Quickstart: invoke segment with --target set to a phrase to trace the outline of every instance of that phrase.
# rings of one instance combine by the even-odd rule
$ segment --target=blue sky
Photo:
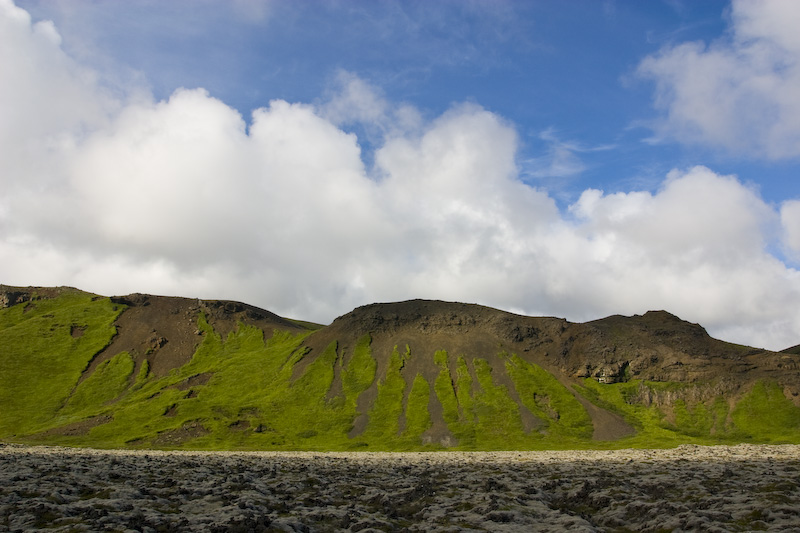
[[[769,202],[800,194],[788,176],[797,166],[771,162],[767,165],[677,143],[647,144],[652,132],[645,125],[654,118],[652,83],[635,73],[642,58],[674,43],[700,40],[707,43],[726,37],[729,2],[604,2],[593,0],[570,2],[254,2],[257,8],[237,7],[228,2],[61,2],[19,1],[38,18],[54,20],[65,37],[64,48],[99,69],[141,74],[157,99],[166,99],[177,87],[202,87],[249,119],[250,113],[276,98],[294,102],[316,102],[335,89],[337,74],[344,69],[373,85],[391,102],[409,102],[429,117],[436,117],[458,102],[474,102],[511,121],[519,133],[522,145],[518,159],[526,179],[554,190],[566,201],[574,200],[586,186],[615,191],[638,187],[656,188],[668,169],[715,162],[722,173],[735,172],[743,165],[749,172],[741,178],[758,182]],[[556,142],[580,148],[571,151],[573,167],[546,173],[547,157]],[[369,151],[369,138],[360,138],[361,145]],[[348,124],[344,128],[359,132],[357,125]],[[583,171],[561,176],[580,167]]]
[[[249,119],[249,113],[275,99],[314,103],[331,91],[340,70],[351,72],[375,86],[390,101],[411,103],[430,116],[437,116],[457,102],[474,102],[512,121],[522,140],[519,162],[533,184],[543,182],[573,201],[586,186],[615,191],[638,187],[656,188],[669,168],[713,163],[716,169],[758,183],[766,200],[775,202],[800,193],[792,177],[797,161],[755,161],[712,149],[672,142],[653,145],[645,142],[653,133],[645,125],[655,117],[652,82],[635,73],[643,58],[677,42],[726,40],[730,5],[724,1],[684,2],[590,2],[263,2],[251,12],[224,2],[61,2],[23,1],[18,3],[40,18],[54,20],[67,38],[63,48],[101,69],[132,70],[143,76],[156,98],[165,99],[178,87],[202,87]],[[582,171],[568,176],[544,176],[541,166],[554,142],[581,147],[572,154]]]
[[[780,1],[508,1],[428,2],[203,0],[185,1],[0,0],[1,76],[10,81],[0,93],[6,156],[0,159],[0,253],[12,259],[0,266],[2,282],[23,285],[70,284],[105,294],[139,291],[242,300],[283,314],[326,322],[360,304],[417,297],[478,302],[522,313],[558,315],[577,321],[662,308],[704,325],[717,337],[779,349],[800,342],[800,312],[796,311],[800,249],[800,52],[798,4]]]

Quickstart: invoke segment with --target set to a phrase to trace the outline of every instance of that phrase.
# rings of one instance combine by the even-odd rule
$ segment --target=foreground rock
[[[800,446],[681,447],[671,450],[382,454],[374,453],[235,453],[115,451],[0,445],[0,531],[312,531],[630,531],[699,530],[706,531],[800,531]]]

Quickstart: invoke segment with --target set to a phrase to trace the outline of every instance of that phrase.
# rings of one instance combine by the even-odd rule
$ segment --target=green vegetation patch
[[[738,431],[750,438],[765,442],[797,442],[800,438],[800,410],[784,395],[782,387],[776,383],[772,382],[759,381],[753,387],[736,405],[731,414],[734,423]]]
[[[695,396],[692,389],[705,384],[666,383],[634,381],[614,384],[600,384],[591,379],[586,379],[578,390],[595,404],[621,414],[638,431],[635,436],[605,444],[610,447],[665,447],[688,443],[707,445],[720,444],[734,444],[739,442],[770,443],[800,442],[800,410],[784,395],[782,387],[777,382],[759,381],[730,409],[730,398],[716,396],[705,401],[688,401]],[[675,396],[669,407],[675,421],[668,421],[663,412],[653,405],[647,406],[640,400],[648,390],[656,392],[669,391]]]
[[[260,329],[242,324],[223,341],[201,314],[198,318],[198,327],[203,334],[203,339],[190,362],[159,379],[150,378],[141,368],[135,383],[106,409],[114,418],[108,423],[95,427],[82,439],[97,446],[114,447],[146,446],[171,447],[190,447],[210,449],[268,448],[281,444],[280,439],[268,439],[266,432],[256,433],[252,430],[265,425],[257,416],[268,410],[270,397],[286,392],[290,385],[292,365],[302,358],[302,351],[297,349],[303,337],[277,331],[267,340]],[[210,376],[206,384],[192,384],[197,376]],[[230,426],[247,427],[245,431],[233,431]]]
[[[0,412],[0,438],[31,433],[51,425],[58,411],[64,404],[92,358],[108,345],[116,332],[113,323],[124,307],[114,304],[108,299],[74,290],[67,290],[53,299],[41,299],[0,310]]]
[[[150,370],[150,366],[149,362],[146,358],[141,365],[134,384],[134,388],[140,388],[146,382],[149,377]]]
[[[261,369],[252,369],[250,378],[243,376],[239,368],[235,373],[217,371],[196,399],[202,402],[206,397],[215,399],[219,396],[217,389],[222,385],[232,390],[236,386],[252,392],[252,396],[245,396],[239,401],[228,401],[207,413],[203,418],[211,434],[197,438],[193,445],[215,448],[230,447],[225,441],[233,440],[236,447],[279,449],[346,449],[350,443],[347,436],[356,415],[357,397],[373,382],[376,363],[371,355],[369,337],[362,338],[357,345],[354,355],[342,374],[347,383],[343,388],[343,395],[327,399],[335,376],[335,367],[341,361],[336,342],[332,343],[306,367],[304,371],[295,381],[291,381],[294,366],[305,356],[305,349],[298,346],[303,337],[277,332],[272,339],[262,346],[252,346],[256,351],[245,359],[253,364],[261,363]],[[234,422],[250,425],[243,431],[232,433],[229,429]],[[209,416],[224,419],[222,424],[208,424]],[[235,413],[252,413],[244,417]],[[239,330],[256,329],[240,326]],[[223,413],[223,406],[229,410]]]
[[[385,446],[390,448],[392,443],[397,440],[400,430],[400,418],[403,413],[403,401],[405,389],[407,384],[401,373],[407,359],[410,355],[410,350],[407,346],[405,355],[401,355],[395,346],[390,357],[389,365],[384,378],[378,381],[378,395],[369,414],[369,422],[362,438],[368,441],[374,441],[378,448]]]
[[[448,353],[442,350],[435,353],[434,361],[440,369],[434,384],[434,390],[437,398],[442,406],[444,420],[449,430],[457,440],[460,448],[469,449],[474,449],[476,436],[475,431],[475,418],[471,393],[473,381],[465,359],[461,355],[457,360],[455,384],[450,370]]]
[[[356,344],[354,350],[353,355],[348,364],[347,368],[342,371],[342,387],[347,402],[355,406],[359,395],[368,388],[374,381],[377,369],[377,361],[372,357],[370,345],[372,337],[368,334],[362,337]]]
[[[713,410],[708,409],[703,403],[696,403],[693,408],[687,407],[685,400],[679,399],[673,403],[673,410],[675,417],[675,426],[682,432],[688,435],[699,437],[710,436],[714,422],[712,414]]]
[[[510,396],[508,390],[505,386],[495,384],[492,378],[492,369],[487,360],[480,358],[474,358],[473,363],[476,377],[480,387],[480,391],[474,395],[472,407],[476,418],[475,430],[476,436],[475,445],[478,449],[495,450],[526,448],[526,440],[519,412],[519,407]]]
[[[430,399],[430,385],[421,374],[417,374],[412,384],[405,411],[406,417],[405,427],[402,436],[410,445],[419,445],[424,432],[431,427],[431,419],[428,406]]]
[[[434,390],[438,399],[442,406],[443,410],[443,417],[448,426],[453,426],[461,422],[461,416],[459,409],[458,400],[456,396],[455,388],[450,371],[449,364],[448,355],[446,351],[441,350],[435,352],[434,359],[435,364],[441,369],[434,383]],[[452,427],[449,430],[453,431]]]
[[[546,433],[553,438],[589,439],[592,437],[593,427],[590,416],[574,395],[551,374],[537,365],[526,362],[515,354],[506,361],[506,369],[513,381],[521,401],[532,413],[547,423]]]
[[[441,350],[433,353],[437,374],[408,374],[411,351],[392,350],[385,373],[379,376],[369,334],[358,339],[351,353],[343,353],[336,341],[314,354],[302,342],[310,332],[298,334],[277,330],[268,336],[259,328],[241,323],[223,338],[200,313],[196,324],[203,338],[189,362],[161,378],[152,375],[147,359],[137,368],[128,352],[117,353],[85,375],[94,357],[108,346],[115,332],[113,324],[123,307],[89,294],[67,290],[58,297],[0,309],[0,439],[115,448],[138,447],[214,449],[339,450],[425,450],[439,447],[421,442],[432,426],[431,407],[441,403],[442,418],[462,450],[577,448],[667,447],[685,443],[706,444],[745,442],[800,442],[800,410],[786,397],[780,384],[758,381],[733,405],[731,396],[712,396],[699,384],[630,381],[608,385],[587,378],[572,388],[588,401],[621,416],[636,429],[636,435],[611,442],[592,442],[593,424],[587,411],[571,390],[543,368],[507,352],[488,359],[451,356]],[[358,416],[359,397],[368,392],[376,398],[367,410],[365,430],[356,438],[348,437]],[[526,432],[521,417],[527,409],[544,424]],[[655,405],[666,404],[664,413]]]
[[[457,377],[456,382],[456,395],[463,419],[470,424],[475,421],[474,408],[474,404],[472,396],[473,380],[468,366],[463,356],[458,356],[456,372]]]
[[[642,448],[656,448],[676,446],[683,443],[701,443],[667,426],[664,413],[653,405],[648,406],[638,401],[642,396],[641,386],[649,386],[651,382],[643,382],[639,380],[632,380],[624,383],[602,384],[591,378],[587,378],[582,381],[582,386],[575,386],[576,390],[593,403],[598,406],[618,414],[637,431],[635,435],[615,441],[599,443],[597,446],[613,448],[635,447]],[[663,384],[654,384],[655,387],[669,386]]]
[[[112,358],[99,364],[93,373],[79,384],[65,406],[61,411],[61,414],[68,415],[86,412],[91,412],[117,398],[129,386],[129,379],[133,372],[135,364],[128,352],[121,352]]]

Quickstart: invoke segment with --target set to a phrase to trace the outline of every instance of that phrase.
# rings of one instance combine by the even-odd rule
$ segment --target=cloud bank
[[[639,65],[639,74],[656,82],[656,106],[665,113],[656,126],[660,135],[672,137],[685,142],[699,142],[735,153],[743,153],[768,159],[800,157],[800,69],[800,3],[781,0],[734,0],[732,4],[730,34],[711,43],[695,42],[682,43],[664,48],[656,55],[647,58]]]
[[[665,309],[706,326],[719,338],[778,349],[800,342],[800,275],[773,251],[777,248],[800,254],[800,202],[771,206],[735,176],[722,176],[703,166],[669,172],[658,190],[609,194],[589,189],[564,211],[547,192],[522,181],[518,164],[518,136],[513,124],[476,104],[459,104],[429,121],[410,106],[386,101],[376,89],[353,74],[342,73],[332,94],[314,105],[275,100],[246,118],[202,89],[178,89],[168,100],[158,101],[136,89],[126,96],[110,95],[96,75],[64,54],[54,25],[35,22],[8,0],[0,0],[0,50],[9,50],[0,59],[0,135],[5,147],[0,156],[0,279],[7,284],[72,285],[103,294],[139,292],[243,300],[287,316],[326,322],[360,304],[420,297],[474,302],[530,314],[548,314],[579,320]],[[355,122],[374,132],[374,165],[367,168],[359,139],[342,127]]]

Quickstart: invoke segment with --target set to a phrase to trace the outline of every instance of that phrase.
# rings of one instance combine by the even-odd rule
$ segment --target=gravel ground
[[[681,447],[670,450],[574,451],[559,452],[317,453],[107,451],[50,447],[28,447],[0,444],[0,531],[269,531],[780,531],[800,531],[800,446]]]

